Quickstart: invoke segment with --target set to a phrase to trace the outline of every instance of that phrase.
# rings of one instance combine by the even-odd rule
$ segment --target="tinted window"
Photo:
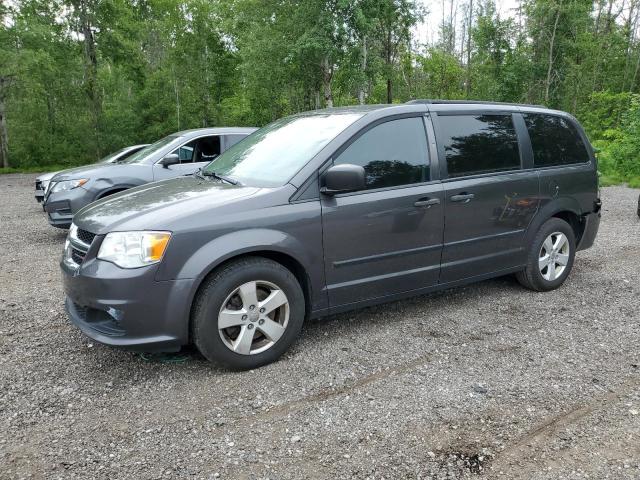
[[[456,177],[468,175],[520,169],[520,158],[517,138],[511,115],[454,115],[452,116],[439,116],[438,120],[440,127],[440,142],[444,148],[449,177]]]
[[[566,119],[558,116],[535,114],[525,114],[524,118],[531,140],[534,156],[534,166],[549,166],[588,162],[590,159],[585,146],[575,126]]]
[[[366,174],[366,187],[371,189],[418,183],[428,180],[427,161],[427,145],[424,125],[421,118],[406,118],[383,123],[372,128],[359,137],[342,152],[335,160],[334,164],[354,164],[364,167]]]

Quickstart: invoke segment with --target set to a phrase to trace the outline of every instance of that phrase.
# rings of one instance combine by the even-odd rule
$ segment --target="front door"
[[[420,117],[407,117],[385,121],[373,126],[358,136],[334,158],[334,164],[352,164],[364,166],[366,174],[366,190],[333,196],[322,196],[323,239],[327,287],[330,305],[334,307],[431,286],[438,282],[443,231],[443,197],[441,183],[431,181],[424,120]]]
[[[539,191],[537,173],[530,171],[522,171],[520,151],[512,114],[492,114],[439,115],[435,122],[442,166],[444,192],[445,200],[444,204],[445,226],[441,273],[441,284],[506,270],[523,264],[525,253],[523,242],[525,230],[537,210]]]

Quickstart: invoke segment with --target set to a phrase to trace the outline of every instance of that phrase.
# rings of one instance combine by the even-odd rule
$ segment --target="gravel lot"
[[[69,323],[64,312],[58,262],[66,232],[50,227],[32,195],[33,175],[4,175],[0,177],[0,478],[381,478],[640,479],[640,223],[635,213],[638,191],[620,187],[603,188],[604,214],[596,247],[578,254],[573,273],[563,288],[545,295],[524,290],[510,277],[308,323],[298,344],[281,361],[253,372],[232,373],[215,369],[193,352],[158,360],[94,344]]]

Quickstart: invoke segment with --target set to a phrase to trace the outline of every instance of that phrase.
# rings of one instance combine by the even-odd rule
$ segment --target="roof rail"
[[[405,102],[407,104],[475,104],[496,105],[517,106],[521,106],[541,108],[548,108],[542,105],[528,104],[513,103],[505,102],[487,101],[477,100],[451,100],[429,99],[416,99]]]

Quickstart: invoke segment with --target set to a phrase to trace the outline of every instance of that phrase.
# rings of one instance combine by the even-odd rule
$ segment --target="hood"
[[[116,164],[107,163],[103,164],[93,164],[59,171],[51,180],[54,182],[84,178],[93,179],[104,176],[109,176],[109,174],[105,172],[105,169],[110,169],[119,166],[124,166]]]
[[[136,230],[171,229],[172,223],[187,216],[196,215],[205,210],[208,212],[215,207],[226,207],[240,199],[254,195],[262,189],[256,187],[236,186],[212,180],[187,176],[143,185],[99,200],[87,206],[75,215],[74,222],[78,227],[96,234],[105,234],[111,231],[124,230]]]

